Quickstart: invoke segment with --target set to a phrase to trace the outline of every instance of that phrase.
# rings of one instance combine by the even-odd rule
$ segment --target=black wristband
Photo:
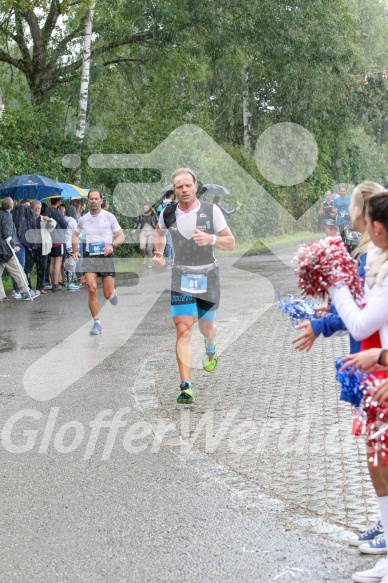
[[[383,348],[380,353],[379,357],[377,361],[377,364],[382,365],[383,365],[383,359],[384,355],[387,351],[388,350]]]

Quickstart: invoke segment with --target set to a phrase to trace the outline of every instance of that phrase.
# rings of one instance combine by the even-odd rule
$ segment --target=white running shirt
[[[86,235],[86,239],[87,243],[86,250],[89,251],[89,244],[95,244],[104,243],[109,246],[113,241],[113,233],[121,228],[115,216],[111,213],[102,209],[98,214],[92,216],[89,212],[80,218],[76,231],[78,233],[84,232]]]

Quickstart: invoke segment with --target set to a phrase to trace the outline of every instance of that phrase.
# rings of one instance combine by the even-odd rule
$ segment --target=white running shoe
[[[357,572],[352,575],[352,580],[358,583],[380,583],[384,579],[385,579],[384,583],[388,583],[388,563],[387,559],[380,559],[372,569]]]

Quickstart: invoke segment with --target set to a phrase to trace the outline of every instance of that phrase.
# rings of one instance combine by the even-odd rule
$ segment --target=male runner
[[[78,247],[81,231],[85,232],[87,245],[83,261],[83,268],[86,274],[86,282],[88,286],[88,303],[94,322],[90,335],[98,335],[103,332],[99,317],[99,311],[97,281],[97,276],[101,276],[104,296],[113,305],[117,305],[118,299],[114,286],[115,270],[113,256],[114,249],[124,242],[125,236],[114,215],[101,209],[103,194],[97,189],[90,189],[88,199],[90,211],[80,218],[72,237],[72,255],[75,260],[79,259],[80,255]]]
[[[211,372],[217,364],[217,355],[215,347],[216,326],[215,319],[220,297],[220,287],[219,268],[214,255],[214,247],[231,251],[235,245],[234,237],[228,227],[222,212],[216,205],[198,200],[196,196],[198,186],[194,172],[188,168],[180,168],[172,174],[172,180],[178,201],[165,207],[160,215],[159,222],[155,230],[153,263],[157,268],[165,265],[163,254],[167,230],[171,233],[175,255],[172,273],[171,298],[171,312],[176,329],[176,353],[181,382],[177,402],[181,404],[194,402],[194,396],[191,384],[192,352],[190,343],[196,312],[198,310],[198,323],[201,334],[205,337],[205,354],[203,358],[203,366],[206,371]]]

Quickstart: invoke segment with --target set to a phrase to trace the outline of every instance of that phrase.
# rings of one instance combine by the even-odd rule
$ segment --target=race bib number
[[[342,218],[346,218],[348,214],[348,212],[346,211],[341,211],[340,213],[340,217]]]
[[[89,255],[91,256],[104,254],[104,249],[106,245],[104,242],[100,242],[102,243],[90,243],[89,246]]]
[[[181,275],[181,291],[191,293],[203,293],[207,292],[207,275],[203,273],[195,273],[193,274],[187,273]]]

